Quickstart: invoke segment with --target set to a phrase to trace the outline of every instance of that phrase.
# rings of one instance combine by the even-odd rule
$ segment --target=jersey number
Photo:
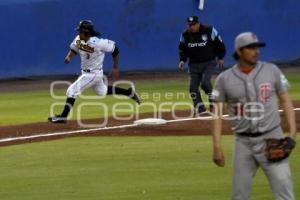
[[[90,54],[87,53],[86,55],[86,59],[89,59],[90,58]]]

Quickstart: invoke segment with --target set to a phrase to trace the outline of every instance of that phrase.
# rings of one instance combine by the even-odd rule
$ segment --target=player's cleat
[[[198,113],[196,117],[207,117],[211,116],[210,112],[206,111],[203,111],[205,112]]]
[[[141,100],[137,93],[135,91],[131,86],[130,88],[128,88],[129,93],[130,91],[130,98],[135,101],[136,101],[137,104],[141,104]]]
[[[67,118],[65,117],[61,117],[60,115],[56,115],[52,117],[47,118],[49,119],[47,120],[52,123],[66,123],[67,122]]]
[[[195,108],[194,115],[195,118],[199,117],[203,117],[210,116],[205,107],[198,107],[200,108],[196,109]]]

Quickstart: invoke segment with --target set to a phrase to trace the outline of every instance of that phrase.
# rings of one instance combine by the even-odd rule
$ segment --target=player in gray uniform
[[[140,100],[138,96],[134,91],[133,88],[125,89],[118,87],[106,86],[103,80],[103,65],[104,57],[106,52],[112,53],[113,61],[112,74],[114,78],[118,78],[119,74],[118,64],[119,58],[119,51],[114,41],[96,37],[100,34],[94,30],[94,26],[91,20],[83,20],[79,22],[79,25],[76,29],[79,33],[75,38],[71,44],[70,49],[64,61],[67,65],[75,55],[79,54],[81,59],[81,76],[68,88],[67,93],[67,98],[66,103],[63,110],[61,114],[48,118],[48,121],[52,123],[65,123],[68,115],[71,109],[74,104],[77,97],[79,95],[86,89],[92,87],[96,94],[102,96],[114,94],[127,96],[131,98],[139,104],[140,104]]]
[[[280,116],[278,112],[278,99],[283,109],[289,126],[288,139],[295,141],[296,134],[295,115],[293,110],[293,106],[288,94],[288,82],[277,66],[273,64],[258,61],[259,53],[259,47],[265,46],[265,43],[259,42],[255,34],[250,32],[238,34],[235,40],[235,52],[234,56],[237,61],[236,65],[222,73],[217,78],[215,88],[213,92],[214,99],[216,102],[216,112],[218,116],[214,121],[213,138],[213,159],[216,165],[224,167],[225,163],[221,142],[222,118],[223,103],[226,103],[229,115],[232,121],[233,130],[236,136],[234,153],[233,158],[233,181],[232,200],[245,200],[249,199],[252,185],[252,180],[258,168],[261,167],[268,179],[275,199],[280,200],[294,200],[292,178],[287,158],[278,162],[272,163],[267,160],[264,153],[265,139],[270,138],[285,138],[280,125]]]

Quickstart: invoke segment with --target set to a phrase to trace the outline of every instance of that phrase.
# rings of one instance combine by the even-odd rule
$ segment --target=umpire
[[[180,61],[178,66],[180,71],[183,71],[185,62],[189,61],[188,66],[189,64],[190,86],[189,91],[195,108],[194,113],[195,116],[198,116],[206,112],[206,109],[203,103],[199,90],[200,85],[203,90],[209,98],[210,105],[210,109],[213,108],[211,103],[212,101],[210,96],[212,91],[211,76],[213,75],[216,65],[223,67],[224,63],[223,58],[226,52],[225,46],[219,34],[215,28],[211,26],[207,26],[199,23],[197,16],[191,16],[187,18],[187,29],[181,34],[179,48],[179,53]]]

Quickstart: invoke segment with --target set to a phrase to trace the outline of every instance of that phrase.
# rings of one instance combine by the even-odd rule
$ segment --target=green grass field
[[[227,164],[225,168],[218,168],[211,162],[211,138],[206,136],[188,137],[82,137],[30,144],[26,144],[0,148],[1,163],[0,168],[0,200],[7,200],[57,199],[66,200],[100,200],[193,200],[197,199],[214,200],[225,200],[230,199],[231,187],[231,156],[233,140],[233,136],[223,136],[223,143]],[[52,99],[48,91],[37,91],[39,92],[5,93],[0,94],[0,126],[46,121],[49,114],[50,105],[55,102],[65,102]],[[142,96],[145,102],[154,102],[158,104],[167,100],[171,102],[177,102],[179,98],[166,96],[166,92],[176,94],[177,92],[186,94],[180,101],[190,102],[187,91],[188,85],[187,81],[175,81],[168,80],[150,82],[142,81],[136,82],[137,91],[141,94],[149,92],[148,96]],[[256,200],[269,200],[273,199],[266,179],[260,170],[255,179],[252,196]],[[300,199],[300,161],[298,157],[300,149],[296,148],[291,157],[291,165],[295,187],[296,197]],[[300,100],[299,91],[300,81],[296,73],[288,76],[291,83],[291,95],[294,100]],[[90,106],[83,113],[83,118],[104,117],[103,110]],[[102,102],[109,105],[108,116],[112,113],[113,104],[120,101],[111,97],[103,99],[93,100],[88,102]],[[153,112],[152,108],[144,106],[138,112]],[[77,104],[88,101],[79,97]],[[57,90],[57,94],[64,95],[65,90]],[[136,105],[129,100],[123,100],[132,105]],[[75,106],[73,119],[76,114],[77,106]],[[61,106],[56,108],[57,113],[61,110]],[[187,109],[183,106],[176,109]],[[89,90],[86,94],[92,94]]]
[[[127,102],[129,106],[125,106],[124,109],[128,109],[131,104],[132,112],[119,112],[118,115],[122,115],[130,113],[137,113],[154,112],[158,109],[162,102],[170,102],[168,103],[183,102],[190,105],[181,105],[176,106],[176,109],[190,109],[192,105],[188,92],[188,80],[184,81],[168,80],[154,80],[152,81],[136,81],[135,84],[137,91],[143,100],[144,104],[139,107],[132,101],[125,98],[121,100],[108,96],[103,99],[99,98],[90,100],[84,99],[79,97],[74,107],[71,119],[75,119],[78,115],[78,106],[82,103],[94,103],[107,105],[107,112],[102,106],[86,106],[82,107],[82,111],[80,117],[82,119],[100,118],[106,116],[110,116],[117,110],[112,108],[114,104],[120,102]],[[50,109],[52,104],[60,103],[61,105],[54,107],[55,113],[57,114],[61,112],[65,100],[64,96],[65,94],[65,90],[55,90],[55,94],[61,96],[61,100],[52,99],[49,89],[44,91],[11,93],[2,93],[0,96],[0,126],[31,123],[36,122],[45,122],[50,114]],[[300,80],[298,74],[287,74],[291,85],[290,91],[291,97],[295,100],[300,100]],[[94,93],[89,89],[84,95],[90,95],[94,97]],[[166,105],[162,108],[171,110],[172,105]],[[206,100],[206,95],[203,95],[203,99]],[[151,106],[153,103],[156,107]]]
[[[161,102],[167,101],[172,103],[180,101],[191,103],[189,99],[188,88],[187,82],[171,80],[164,81],[139,81],[135,83],[136,89],[143,99],[144,104],[138,107],[136,103],[126,97],[122,97],[122,100],[109,96],[104,98],[98,97],[91,90],[85,91],[83,95],[95,97],[98,99],[86,99],[79,97],[76,101],[73,111],[73,117],[70,119],[76,119],[78,106],[82,103],[98,103],[107,105],[107,112],[100,106],[87,106],[83,107],[81,117],[82,119],[99,118],[106,116],[111,116],[113,111],[117,110],[112,108],[114,104],[120,102],[127,103],[132,106],[132,113],[136,113],[155,112]],[[60,101],[52,98],[49,89],[45,91],[28,92],[18,93],[4,93],[0,95],[0,126],[9,125],[48,121],[47,118],[50,114],[50,108],[53,103],[61,103],[61,105],[55,107],[55,113],[60,113],[63,107],[65,100],[65,90],[55,90],[55,95],[63,97]],[[185,109],[190,108],[187,106],[177,106],[176,109]],[[171,109],[171,105],[167,105],[163,109]],[[181,93],[183,95],[176,96],[177,93]],[[147,104],[153,104],[157,106],[155,107]],[[117,113],[120,115],[127,113]],[[129,105],[125,108],[128,109]],[[125,86],[126,89],[129,86]],[[168,95],[165,95],[167,91]]]
[[[223,142],[227,165],[225,168],[215,167],[211,160],[211,138],[206,136],[188,137],[99,137],[77,138],[7,147],[0,149],[1,153],[0,177],[1,183],[0,192],[1,200],[29,200],[36,199],[51,200],[55,199],[68,200],[96,199],[111,200],[184,200],[207,199],[226,200],[230,199],[231,183],[231,156],[233,136],[223,136]],[[272,196],[265,177],[260,170],[255,179],[251,200],[271,200]],[[300,173],[299,169],[300,161],[298,157],[300,150],[298,147],[291,158],[291,165],[294,177],[296,196],[300,199]]]

